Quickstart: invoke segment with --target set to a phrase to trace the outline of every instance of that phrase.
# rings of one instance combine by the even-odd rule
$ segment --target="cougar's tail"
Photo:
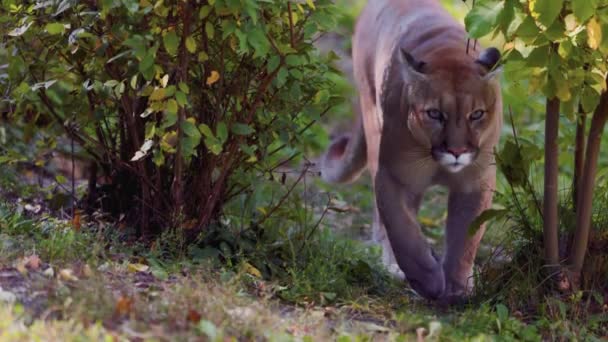
[[[350,132],[340,134],[333,138],[327,150],[320,160],[320,172],[323,180],[329,183],[348,183],[357,179],[365,168],[367,161],[367,148],[362,120],[359,114],[357,122]]]

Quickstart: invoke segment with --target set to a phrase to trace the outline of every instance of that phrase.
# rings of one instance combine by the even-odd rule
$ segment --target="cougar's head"
[[[405,51],[401,51],[401,68],[405,86],[403,91],[408,92],[401,104],[401,113],[407,112],[407,126],[415,140],[428,150],[433,160],[449,172],[456,173],[471,165],[482,166],[492,161],[493,147],[497,142],[502,119],[502,104],[496,77],[495,67],[500,57],[498,50],[491,48],[482,52],[475,61],[466,55],[459,58],[447,55],[428,62],[417,61]]]

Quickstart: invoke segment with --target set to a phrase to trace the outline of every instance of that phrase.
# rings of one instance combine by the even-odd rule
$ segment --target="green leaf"
[[[196,51],[197,45],[195,39],[191,36],[190,36],[186,38],[185,45],[187,50],[191,53],[195,53]]]
[[[280,63],[280,56],[276,55],[273,55],[268,61],[267,68],[268,72],[272,72],[276,70]]]
[[[485,210],[478,216],[477,216],[469,226],[468,231],[468,236],[474,236],[484,223],[492,219],[496,219],[500,218],[504,216],[508,213],[508,209],[494,209],[490,208]]]
[[[207,320],[203,319],[199,322],[198,327],[198,329],[200,332],[205,334],[210,341],[215,341],[217,336],[218,335],[216,326],[211,322]]]
[[[599,0],[571,0],[572,11],[580,23],[583,23],[591,17],[596,11],[597,6]]]
[[[163,37],[163,41],[165,49],[170,55],[175,56],[177,53],[178,48],[179,44],[179,39],[175,31],[168,31]]]
[[[496,21],[501,12],[504,8],[504,1],[490,0],[485,0],[483,1],[478,1],[465,18],[465,26],[471,37],[475,38],[479,38],[491,32]]]
[[[197,128],[193,120],[186,120],[182,122],[182,129],[185,135],[192,137],[196,137],[201,138],[201,132]]]
[[[564,0],[529,0],[529,6],[530,12],[533,18],[546,27],[549,27],[553,23],[560,13],[562,9]]]
[[[136,90],[137,88],[137,77],[138,79],[137,75],[135,75],[131,78],[130,83],[131,89]]]
[[[265,35],[265,32],[260,28],[256,28],[247,33],[247,40],[254,50],[254,57],[265,57],[268,53],[270,48],[270,44],[268,40]]]
[[[169,99],[167,102],[166,106],[166,110],[167,112],[172,114],[176,114],[178,110],[178,106],[177,102],[173,99]]]
[[[592,88],[588,86],[585,86],[582,91],[581,98],[581,102],[583,109],[585,113],[592,113],[595,109],[599,103],[600,97],[598,93]]]
[[[222,152],[223,148],[223,144],[216,139],[206,138],[204,141],[206,146],[213,154],[218,155]]]
[[[148,81],[152,79],[154,75],[153,76],[154,69],[153,71],[154,60],[155,60],[151,50],[145,55],[145,56],[139,64],[138,69],[139,71],[144,77]]]
[[[302,60],[301,59],[298,55],[295,55],[291,54],[293,55],[288,55],[285,60],[286,64],[289,66],[297,66],[302,64]]]
[[[179,88],[183,93],[188,94],[189,94],[189,87],[186,83],[182,82],[181,81],[178,85]]]
[[[209,39],[213,39],[215,31],[215,29],[212,23],[210,22],[206,22],[205,25],[205,30],[206,34]]]
[[[238,135],[249,135],[255,132],[255,130],[248,125],[240,123],[236,123],[231,126],[231,131],[234,133]]]
[[[202,133],[205,137],[209,138],[216,139],[215,136],[209,126],[203,123],[199,125],[198,128]]]
[[[541,46],[534,49],[530,53],[526,59],[526,65],[530,67],[542,67],[546,65],[551,53],[548,45],[544,45],[546,46]]]
[[[217,139],[223,143],[227,140],[228,136],[228,132],[226,124],[223,122],[219,122],[217,126]]]
[[[189,160],[192,156],[196,156],[197,154],[196,148],[197,148],[200,143],[201,139],[201,137],[184,136],[181,141],[182,151],[183,155],[186,160]]]
[[[65,27],[64,24],[60,23],[50,23],[45,26],[45,30],[50,34],[52,35],[61,34],[65,31]]]
[[[175,99],[176,99],[178,104],[182,107],[183,107],[187,106],[188,102],[187,97],[182,91],[177,91],[175,95]]]
[[[204,19],[208,16],[212,9],[212,7],[208,5],[202,6],[199,12],[199,19],[203,20]]]
[[[501,304],[497,304],[496,307],[496,313],[500,321],[505,322],[508,318],[509,314],[509,310],[508,309],[505,305]]]

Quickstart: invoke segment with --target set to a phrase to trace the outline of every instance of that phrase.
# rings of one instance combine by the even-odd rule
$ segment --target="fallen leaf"
[[[48,267],[47,269],[43,271],[43,275],[50,278],[54,277],[54,269],[52,267]]]
[[[182,228],[186,230],[190,230],[195,228],[198,222],[198,220],[197,219],[194,219],[187,221],[182,224]]]
[[[32,270],[36,270],[40,268],[41,259],[36,255],[34,254],[26,258],[25,266],[29,269]]]
[[[211,85],[215,83],[219,80],[220,76],[218,72],[214,70],[213,70],[208,78],[207,77],[206,83],[207,85]]]
[[[127,315],[133,311],[133,299],[128,297],[122,296],[120,296],[116,303],[115,312],[116,315],[121,316]]]
[[[77,232],[79,232],[81,228],[81,217],[80,212],[76,211],[72,220],[72,225],[73,229]]]
[[[188,322],[197,323],[201,320],[202,317],[200,313],[194,310],[190,309],[188,312],[187,317]]]
[[[144,264],[138,263],[129,263],[127,269],[131,272],[144,272],[148,271],[149,267],[149,266]]]
[[[20,274],[24,275],[28,273],[28,271],[25,265],[27,264],[21,260],[15,267]]]
[[[59,271],[59,278],[65,281],[72,281],[74,282],[79,280],[74,274],[73,270],[69,269],[66,268]]]
[[[369,332],[375,332],[386,333],[390,332],[390,329],[384,326],[371,322],[361,322],[360,324],[362,328]]]
[[[247,263],[249,262],[245,263],[245,271],[249,274],[255,277],[260,278],[262,277],[262,275],[260,271],[255,267],[249,263]]]
[[[424,327],[420,327],[416,329],[417,341],[418,342],[424,342],[425,340],[425,336],[427,331]]]
[[[11,292],[2,290],[2,288],[0,288],[0,302],[8,303],[11,304],[15,302],[17,298],[15,294]]]
[[[85,264],[82,271],[83,275],[88,278],[92,276],[93,275],[93,271],[92,270],[88,264]]]
[[[41,210],[41,205],[39,204],[33,205],[29,204],[25,204],[24,209],[27,211],[29,211],[35,214],[39,213]]]

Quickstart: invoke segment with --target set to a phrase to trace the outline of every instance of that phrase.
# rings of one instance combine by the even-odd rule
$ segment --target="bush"
[[[299,161],[299,152],[294,146],[319,148],[306,131],[336,100],[331,91],[333,71],[312,46],[313,38],[334,25],[334,6],[330,0],[321,0],[292,3],[281,0],[258,1],[252,0],[154,0],[51,1],[39,2],[2,0],[3,13],[0,22],[3,38],[0,59],[1,112],[19,134],[8,133],[8,147],[19,140],[44,142],[44,146],[73,144],[92,165],[88,198],[89,210],[105,196],[104,209],[118,217],[123,214],[140,236],[150,237],[171,226],[187,229],[188,242],[220,217],[225,203],[239,195],[252,193],[257,178],[272,178],[272,172],[285,161]],[[19,157],[2,148],[3,163]],[[96,186],[97,179],[104,179],[104,188]]]

